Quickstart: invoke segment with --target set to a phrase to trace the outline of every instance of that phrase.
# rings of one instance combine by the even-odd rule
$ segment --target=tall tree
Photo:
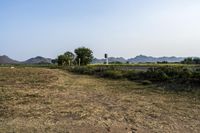
[[[74,53],[76,54],[76,59],[75,59],[78,64],[79,64],[80,61],[80,65],[86,65],[92,62],[93,58],[93,53],[91,49],[85,47],[81,47],[76,49],[75,49]]]
[[[65,60],[64,55],[59,55],[57,61],[58,65],[60,65],[61,66],[65,64]]]
[[[75,56],[72,52],[66,51],[68,52],[64,53],[65,60],[67,64],[67,65],[71,65],[73,62],[75,58]]]
[[[54,64],[58,63],[58,59],[53,59],[52,58],[51,63]]]
[[[188,57],[190,58],[186,58],[181,62],[184,64],[200,64],[200,58],[194,58]]]
[[[75,56],[72,52],[67,51],[67,53],[66,51],[63,55],[59,55],[57,61],[59,66],[60,65],[71,65],[73,63]]]

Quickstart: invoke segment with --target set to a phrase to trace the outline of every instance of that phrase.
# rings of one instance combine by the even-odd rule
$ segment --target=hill
[[[0,64],[16,64],[20,62],[17,61],[12,59],[5,55],[1,56],[0,57]]]
[[[119,62],[124,63],[128,62],[133,63],[139,63],[154,62],[164,62],[162,61],[171,62],[180,62],[185,59],[182,57],[174,57],[176,56],[168,57],[155,57],[142,55],[138,55],[140,56],[137,56],[133,58],[127,59],[122,58],[124,57],[120,57],[114,58],[116,57],[111,57],[109,58],[109,62]],[[99,59],[95,58],[92,63],[103,63],[107,60],[103,59]]]
[[[151,62],[161,62],[165,61],[170,62],[180,62],[185,59],[182,57],[173,57],[175,56],[169,57],[156,57],[141,55],[135,57],[134,58],[126,59],[122,57],[109,57],[109,62],[119,62],[124,63],[128,62],[133,63],[138,63],[142,62],[140,63]],[[39,56],[32,58],[29,59],[25,61],[21,62],[14,60],[5,55],[1,56],[0,57],[0,64],[18,64],[22,63],[23,64],[51,64],[51,61],[52,59]],[[94,58],[92,62],[94,64],[107,62],[106,61],[105,59],[100,59]]]
[[[47,58],[42,57],[40,56],[36,56],[38,57],[31,58],[21,63],[26,64],[51,64],[51,60],[53,59]]]
[[[155,57],[142,55],[138,55],[140,56],[136,56],[135,58],[131,58],[127,60],[132,63],[136,63],[143,62],[141,63],[150,62],[164,62],[162,61],[171,62],[180,62],[185,59],[182,57],[174,57],[176,56],[168,57]]]
[[[128,61],[122,57],[109,57],[109,62],[118,62],[125,63]],[[106,62],[106,59],[99,59],[95,58],[92,62],[92,63],[97,64],[98,63],[102,63]]]

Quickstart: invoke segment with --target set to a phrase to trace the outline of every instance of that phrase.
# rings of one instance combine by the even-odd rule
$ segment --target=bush
[[[93,75],[95,73],[94,69],[91,68],[86,66],[83,66],[79,67],[71,67],[70,66],[69,71],[74,72],[80,74],[86,74]]]
[[[180,70],[179,77],[179,78],[183,80],[184,81],[189,80],[192,76],[192,71],[186,68],[184,68],[184,70],[183,68],[181,72]]]
[[[199,85],[200,81],[200,71],[196,70],[198,71],[193,72],[191,78],[193,83],[198,83]]]
[[[124,77],[130,80],[134,80],[137,79],[137,75],[136,71],[133,70],[125,72]]]
[[[123,78],[123,74],[122,71],[112,70],[107,70],[103,72],[103,77],[105,77],[113,79],[118,79]]]
[[[146,78],[146,73],[142,71],[138,71],[130,70],[131,71],[127,71],[124,73],[124,77],[128,79],[129,80],[145,80]]]
[[[170,79],[175,78],[178,76],[179,72],[182,68],[178,67],[158,67],[160,68],[156,68],[160,71],[161,71],[167,75]]]
[[[151,68],[145,73],[146,75],[146,79],[153,81],[165,81],[169,80],[169,77],[164,70],[157,68],[155,69]]]
[[[152,82],[148,80],[144,80],[140,82],[144,85],[148,85],[152,84]]]
[[[86,66],[82,66],[80,67],[71,67],[70,66],[69,71],[81,74],[96,75],[102,77],[114,79],[118,79],[125,78],[129,80],[147,81],[156,82],[168,82],[181,84],[183,83],[185,84],[198,83],[199,85],[200,81],[200,70],[198,69],[190,69],[182,67],[170,66],[150,68],[145,72],[144,71],[126,70],[118,70],[113,67],[100,67]]]

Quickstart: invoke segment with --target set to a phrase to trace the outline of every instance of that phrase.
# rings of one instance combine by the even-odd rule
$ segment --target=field
[[[89,65],[89,67],[94,68],[108,69],[121,70],[125,70],[125,71],[129,70],[144,71],[144,72],[148,70],[150,68],[166,67],[181,68],[197,69],[200,69],[200,66],[195,64],[188,64],[172,63],[163,64],[151,63],[139,63],[137,64],[111,64],[107,65],[101,64],[93,64]]]
[[[194,132],[198,133],[200,130],[200,101],[198,96],[192,95],[188,95],[184,92],[177,93],[163,90],[165,89],[151,85],[144,85],[123,79],[119,80],[114,80],[99,78],[93,76],[77,75],[61,70],[55,69],[22,67],[12,69],[8,67],[0,68],[0,133],[27,132],[25,133],[40,132],[63,132],[76,133],[80,132],[84,133],[105,133],[109,132],[114,133],[127,133],[136,132],[140,133],[145,132],[179,132],[183,133]]]

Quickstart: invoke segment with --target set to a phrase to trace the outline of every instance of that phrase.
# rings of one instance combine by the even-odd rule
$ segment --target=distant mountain
[[[95,58],[92,60],[92,64],[98,64],[103,63],[107,60],[103,59],[99,59]]]
[[[132,63],[145,62],[158,62],[154,60],[156,59],[155,58],[150,56],[149,57],[142,55],[138,55],[140,56],[136,56],[135,58],[131,58],[127,60]]]
[[[164,62],[162,61],[171,62],[180,62],[185,59],[182,57],[173,57],[175,56],[169,57],[155,57],[142,55],[138,55],[140,56],[136,56],[135,58],[131,58],[127,60],[132,63],[137,63],[142,62],[140,63],[151,62]]]
[[[140,56],[137,56],[133,58],[127,59],[127,60],[121,57],[114,58],[116,57],[111,57],[109,58],[109,62],[120,62],[124,63],[128,62],[133,63],[138,63],[153,62],[161,62],[165,61],[170,62],[180,62],[185,59],[182,57],[173,57],[175,56],[169,57],[155,57],[142,55],[138,55]],[[92,63],[103,63],[107,60],[103,59],[99,59],[95,58]]]
[[[116,57],[118,58],[113,57],[109,57],[108,61],[109,59],[109,62],[118,62],[125,63],[128,61],[122,57]],[[96,59],[93,59],[92,63],[97,64],[98,63],[102,63],[106,62],[106,59],[100,59],[94,58]]]
[[[118,58],[113,57],[109,57],[109,62],[117,62],[126,63],[128,61],[122,57],[116,57]]]
[[[48,58],[40,57],[42,56],[38,56],[34,58],[31,58],[21,63],[26,64],[51,64],[51,60],[53,59]]]
[[[155,57],[142,55],[138,55],[140,56],[137,56],[133,58],[128,59],[126,60],[125,58],[121,57],[109,57],[109,62],[119,62],[124,63],[128,62],[133,63],[137,63],[154,62],[161,62],[165,61],[170,62],[180,62],[185,59],[182,57],[173,57],[175,56],[169,57]],[[1,56],[0,57],[0,64],[51,64],[52,59],[48,58],[43,58],[45,57],[38,56],[34,58],[31,58],[25,61],[21,62],[14,60],[5,55]],[[100,59],[94,58],[92,62],[94,64],[107,62],[106,61],[105,59]]]
[[[20,62],[17,61],[12,59],[5,55],[1,56],[0,57],[0,64],[16,64]]]

